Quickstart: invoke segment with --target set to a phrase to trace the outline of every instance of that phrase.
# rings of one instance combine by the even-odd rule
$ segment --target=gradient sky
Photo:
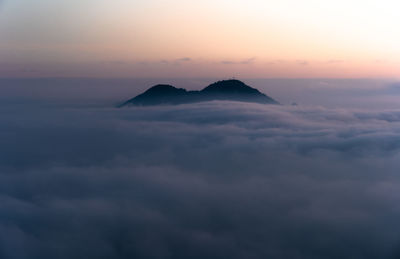
[[[210,0],[196,1],[174,0],[116,0],[112,1],[98,0],[0,0],[0,77],[219,77],[240,77],[257,78],[280,77],[294,78],[298,77],[385,78],[400,78],[400,42],[398,10],[400,10],[400,2],[396,0],[340,0],[332,1],[310,0],[299,1],[289,0]]]

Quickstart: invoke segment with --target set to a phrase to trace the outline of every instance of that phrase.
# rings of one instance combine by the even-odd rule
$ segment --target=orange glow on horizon
[[[197,2],[178,0],[154,0],[129,2],[118,0],[113,2],[88,0],[83,3],[75,0],[56,3],[46,0],[38,0],[39,4],[30,4],[22,10],[17,1],[4,3],[0,20],[0,34],[7,36],[0,39],[0,76],[18,75],[20,70],[32,71],[19,76],[111,76],[128,77],[167,76],[171,77],[237,74],[242,74],[248,77],[390,77],[400,78],[400,34],[396,33],[400,24],[397,15],[400,5],[398,1],[359,0],[351,1],[338,0],[334,2],[311,0],[299,1],[283,0],[278,2],[257,0],[249,1],[208,0]],[[53,14],[57,8],[64,8],[58,17]],[[4,24],[12,25],[5,28]]]

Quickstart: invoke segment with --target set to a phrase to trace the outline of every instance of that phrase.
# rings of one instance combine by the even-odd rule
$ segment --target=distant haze
[[[94,0],[37,0],[33,1],[19,0],[0,1],[0,77],[227,77],[266,78],[275,77],[296,78],[305,77],[356,78],[375,77],[400,78],[400,43],[398,15],[400,2],[392,0],[319,1],[315,0],[295,1],[286,0],[278,1],[263,0],[245,1],[212,0],[196,1],[172,0],[166,1],[154,0],[116,1]]]
[[[170,84],[180,88],[185,88],[189,90],[199,90],[212,83],[223,78],[172,78],[128,79],[94,79],[62,78],[12,79],[0,79],[0,99],[4,102],[8,100],[10,96],[17,98],[23,106],[35,102],[45,105],[49,104],[58,106],[73,102],[74,104],[87,107],[96,106],[104,106],[111,107],[143,92],[152,86],[158,84]],[[254,79],[244,78],[242,81],[268,95],[283,104],[289,105],[293,103],[310,106],[320,106],[332,108],[356,108],[371,109],[400,108],[400,80],[369,79]]]

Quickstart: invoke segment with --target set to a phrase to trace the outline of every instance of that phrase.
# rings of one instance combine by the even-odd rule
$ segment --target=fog
[[[21,103],[34,102],[39,105],[66,106],[70,107],[74,105],[89,107],[97,106],[102,107],[112,106],[140,94],[155,84],[169,84],[190,90],[199,90],[220,79],[221,78],[188,78],[184,79],[174,78],[111,79],[69,78],[40,78],[12,79],[0,78],[0,100],[4,102]],[[321,106],[329,108],[356,108],[372,110],[381,109],[400,109],[400,82],[393,79],[243,79],[245,83],[263,92],[284,104],[290,104],[295,103],[307,106]]]
[[[129,80],[109,88],[110,82],[95,86],[79,79],[80,85],[68,83],[56,85],[25,81],[1,80],[0,167],[0,258],[299,258],[400,258],[400,227],[397,223],[400,215],[400,178],[398,171],[400,160],[400,112],[394,99],[389,108],[384,105],[383,99],[397,94],[396,82],[380,82],[378,87],[373,81],[363,92],[361,86],[342,90],[356,93],[345,98],[352,105],[341,107],[341,102],[321,98],[340,96],[340,87],[315,90],[316,96],[305,91],[301,101],[295,98],[301,89],[286,90],[288,96],[284,97],[282,86],[269,84],[259,89],[286,105],[266,105],[219,101],[175,106],[116,108],[112,106],[145,89],[146,80],[134,87]],[[192,80],[190,88],[199,89],[203,81]],[[366,105],[371,100],[376,100],[375,105]],[[312,87],[308,83],[303,91]],[[178,80],[177,84],[189,84]],[[288,105],[293,101],[300,105]]]

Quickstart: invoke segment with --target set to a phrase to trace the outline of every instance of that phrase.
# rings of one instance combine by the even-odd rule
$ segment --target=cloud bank
[[[400,228],[397,223],[400,211],[400,178],[398,174],[400,142],[400,110],[371,111],[331,109],[316,107],[261,105],[230,102],[211,102],[170,107],[111,109],[107,108],[29,107],[2,103],[0,132],[0,258],[11,258],[399,258]]]

